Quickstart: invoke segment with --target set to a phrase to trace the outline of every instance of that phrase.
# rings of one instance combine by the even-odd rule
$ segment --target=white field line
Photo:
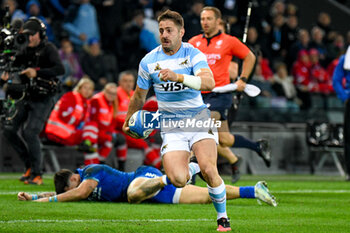
[[[31,219],[29,220],[18,220],[0,221],[0,225],[2,223],[55,223],[74,223],[95,222],[106,222],[119,223],[140,222],[188,222],[207,221],[213,221],[213,219],[130,219],[126,220],[120,219],[72,219],[68,220],[62,219],[63,220],[55,219]]]
[[[350,193],[350,190],[288,190],[282,191],[284,190],[278,191],[276,191],[270,190],[271,193],[276,194],[288,194],[307,193],[345,193]],[[6,192],[0,192],[0,195],[10,195],[19,194],[17,193],[21,191],[10,191]],[[34,194],[46,192],[54,192],[51,190],[47,190],[43,191],[29,192],[26,193],[33,194]]]
[[[350,193],[350,190],[293,190],[277,191],[272,191],[270,190],[271,193],[276,194],[282,194],[286,193],[289,194],[306,193],[337,193]]]

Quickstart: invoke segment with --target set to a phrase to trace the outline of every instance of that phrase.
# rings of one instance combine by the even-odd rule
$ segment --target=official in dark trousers
[[[344,152],[347,174],[346,180],[350,182],[350,100],[349,102],[350,94],[350,45],[346,55],[341,56],[333,74],[333,87],[337,94],[338,98],[345,102],[344,123]],[[343,79],[345,79],[346,83],[343,87]]]
[[[47,41],[46,32],[46,28],[43,22],[35,17],[30,17],[24,24],[22,33],[27,35],[28,43],[24,50],[18,53],[12,67],[20,67],[19,77],[22,83],[29,87],[20,91],[10,91],[12,83],[13,73],[9,72],[3,72],[1,76],[2,82],[7,82],[7,95],[16,96],[20,99],[16,103],[17,112],[9,126],[4,128],[4,136],[19,155],[25,164],[26,171],[20,179],[22,181],[26,183],[40,185],[43,183],[42,178],[42,156],[39,135],[44,126],[46,120],[55,102],[55,95],[58,89],[59,82],[56,76],[64,74],[64,68],[60,60],[57,48],[52,43]]]

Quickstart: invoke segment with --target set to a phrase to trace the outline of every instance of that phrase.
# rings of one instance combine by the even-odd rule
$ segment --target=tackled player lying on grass
[[[183,204],[202,204],[211,203],[207,188],[191,185],[187,185],[183,188],[177,188],[170,183],[169,179],[156,168],[148,166],[141,166],[134,172],[122,172],[106,165],[93,164],[95,165],[89,165],[82,169],[78,168],[75,173],[64,168],[55,174],[54,179],[56,192],[50,192],[38,194],[31,194],[24,192],[18,192],[18,200],[26,201],[47,202],[61,202],[87,200],[92,201],[124,202],[135,203],[139,203],[146,201],[160,203],[174,204],[178,203]],[[259,181],[255,186],[237,187],[226,184],[226,194],[228,200],[239,198],[250,198],[257,199],[273,206],[278,206],[274,196],[270,194],[265,182]],[[192,173],[196,173],[200,172],[198,164],[190,162],[189,166]]]

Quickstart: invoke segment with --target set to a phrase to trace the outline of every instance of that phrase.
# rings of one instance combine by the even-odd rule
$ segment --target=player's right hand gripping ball
[[[151,128],[146,128],[145,125],[144,118],[145,114],[144,113],[148,111],[143,110],[139,110],[132,115],[129,120],[129,128],[132,133],[143,139],[147,138],[153,131],[155,129]]]

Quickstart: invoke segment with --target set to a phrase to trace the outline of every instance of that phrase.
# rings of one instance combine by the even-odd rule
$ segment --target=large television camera
[[[20,19],[15,19],[11,22],[10,12],[9,11],[9,6],[5,6],[5,14],[3,18],[3,25],[0,29],[0,74],[6,71],[9,75],[9,78],[7,82],[9,84],[7,88],[14,88],[15,91],[22,92],[27,88],[27,85],[22,85],[23,83],[19,76],[19,73],[24,67],[15,64],[16,56],[23,54],[29,42],[29,35],[21,32],[23,25],[23,21]]]
[[[11,18],[10,17],[9,8],[7,5],[5,9],[6,11],[5,15],[3,18],[3,22],[4,22],[3,26],[0,30],[0,71],[3,72],[5,71],[11,73],[19,71],[19,67],[13,67],[13,63],[18,55],[23,53],[29,42],[29,38],[28,34],[21,33],[21,29],[23,25],[23,21],[20,19],[15,19],[10,23]]]
[[[16,104],[24,99],[29,84],[22,81],[19,74],[24,68],[15,64],[16,57],[22,54],[26,48],[29,42],[29,37],[27,34],[21,33],[21,29],[23,25],[23,21],[20,19],[16,19],[10,24],[11,17],[10,19],[9,7],[7,5],[5,9],[6,11],[5,15],[3,18],[3,25],[0,29],[0,74],[7,72],[9,76],[8,80],[4,86],[4,90],[6,93],[6,99],[0,99],[0,121],[3,127],[10,127],[12,124],[12,119],[16,116],[17,112]]]

